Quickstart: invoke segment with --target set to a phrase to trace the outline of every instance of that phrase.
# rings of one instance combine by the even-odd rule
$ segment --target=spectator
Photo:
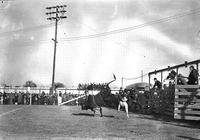
[[[18,104],[18,96],[16,92],[14,94],[15,98],[14,96],[14,103],[17,104]]]
[[[45,97],[45,93],[44,90],[40,96],[40,104],[43,105],[44,105]]]
[[[26,94],[23,93],[23,97],[22,95],[23,100],[23,104],[26,105],[27,105],[26,97],[27,99]]]
[[[154,89],[160,90],[162,87],[162,85],[160,81],[158,80],[156,79],[158,78],[154,78],[154,83],[155,81],[153,88]]]
[[[0,104],[3,104],[3,93],[0,93]]]
[[[192,85],[194,85],[198,83],[198,75],[199,77],[198,71],[193,67],[195,66],[191,66],[189,67],[190,71],[190,74],[189,75],[187,84]]]
[[[3,104],[6,104],[7,96],[6,98],[6,93],[4,91],[3,96]]]
[[[58,104],[59,106],[62,102],[62,94],[60,90],[59,93],[57,97],[58,101]]]
[[[18,94],[18,104],[22,104],[22,95],[20,91]]]

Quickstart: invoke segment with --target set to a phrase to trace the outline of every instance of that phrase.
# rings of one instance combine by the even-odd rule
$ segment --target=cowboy
[[[125,108],[127,118],[129,118],[128,109],[128,105],[126,101],[128,100],[125,93],[123,92],[122,88],[119,89],[122,91],[119,91],[119,98],[118,111],[120,111],[120,108],[121,106]]]

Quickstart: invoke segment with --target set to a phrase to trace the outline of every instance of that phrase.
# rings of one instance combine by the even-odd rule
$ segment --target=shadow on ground
[[[200,140],[200,139],[190,137],[186,136],[178,136],[176,137],[182,138],[186,140]]]
[[[138,114],[137,118],[144,119],[152,120],[157,121],[159,121],[163,123],[164,124],[166,124],[178,126],[190,128],[195,128],[200,129],[200,119],[199,121],[189,120],[177,120],[170,116],[165,116],[156,114],[152,115],[148,115]]]
[[[78,116],[87,116],[94,117],[94,115],[93,114],[85,113],[74,113],[71,115]],[[114,118],[114,116],[112,115],[103,115],[103,117]]]

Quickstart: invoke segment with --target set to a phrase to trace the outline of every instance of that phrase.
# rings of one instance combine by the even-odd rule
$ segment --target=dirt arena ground
[[[98,112],[97,117],[93,117],[91,111],[82,111],[80,107],[74,106],[34,106],[0,105],[0,139],[17,139],[21,140],[28,139],[51,139],[55,140],[72,139],[124,139],[167,140],[200,140],[200,123],[191,121],[175,121],[175,120],[138,114],[130,113],[130,117],[131,118],[127,119],[123,111],[119,112],[113,109],[103,108],[104,117],[100,117]]]

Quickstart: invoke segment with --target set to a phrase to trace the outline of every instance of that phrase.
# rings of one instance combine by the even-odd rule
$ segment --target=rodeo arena
[[[110,78],[99,74],[99,77],[108,79],[101,83],[90,81],[83,83],[78,80],[78,84],[70,88],[61,83],[55,82],[68,72],[72,80],[77,71],[82,71],[85,64],[89,59],[85,58],[84,53],[89,56],[89,51],[78,53],[83,56],[77,61],[69,62],[69,66],[73,63],[76,71],[71,73],[69,71],[61,73],[62,67],[55,69],[60,59],[56,62],[56,49],[64,52],[58,44],[62,46],[63,41],[68,41],[67,47],[69,48],[73,41],[84,40],[88,41],[90,38],[94,38],[126,32],[151,25],[158,24],[171,20],[178,20],[177,15],[151,22],[147,25],[146,23],[121,30],[115,30],[103,33],[69,38],[61,38],[61,33],[66,36],[63,24],[67,20],[72,19],[73,15],[65,16],[66,12],[73,11],[73,2],[71,2],[67,11],[68,5],[58,5],[42,9],[47,11],[45,21],[51,21],[47,28],[53,27],[53,34],[56,37],[48,40],[52,41],[47,45],[54,45],[54,51],[52,48],[53,64],[52,78],[48,73],[47,66],[52,63],[47,63],[41,58],[41,64],[44,71],[37,69],[38,63],[27,62],[34,68],[29,69],[30,75],[34,76],[40,73],[39,80],[42,74],[50,77],[50,84],[46,85],[41,82],[41,86],[37,85],[32,81],[27,81],[24,85],[16,86],[9,84],[9,80],[14,83],[15,79],[19,79],[26,75],[19,69],[20,65],[15,64],[19,57],[24,69],[29,66],[25,62],[29,57],[22,53],[19,54],[14,57],[16,50],[11,46],[7,52],[3,52],[8,60],[4,63],[11,65],[0,75],[1,80],[0,93],[0,140],[50,140],[66,140],[70,139],[79,140],[91,140],[89,139],[102,140],[106,139],[121,140],[127,139],[136,140],[200,140],[200,77],[199,73],[200,65],[200,61],[199,56],[193,57],[178,57],[180,58],[173,57],[173,63],[165,63],[161,65],[155,65],[159,61],[172,62],[167,60],[171,55],[162,56],[168,58],[156,61],[148,70],[146,74],[142,74],[138,77],[139,81],[132,81],[126,82],[129,78],[120,77],[117,71],[119,66],[113,68],[114,71],[109,72]],[[38,7],[32,2],[29,4],[23,0],[19,1],[15,0],[3,0],[1,4],[5,6],[5,13],[8,12],[5,17],[9,15],[11,17],[5,20],[5,23],[14,18],[11,23],[25,17],[31,13],[27,12],[32,9],[32,5]],[[24,23],[20,21],[16,33],[12,31],[14,42],[10,43],[12,45],[21,45],[20,51],[26,46],[26,51],[31,55],[35,54],[28,50],[32,47],[27,46],[26,37],[32,29],[27,28],[25,31],[20,27],[25,27],[25,23],[29,24],[28,21]],[[112,64],[104,64],[103,58],[102,61],[91,61],[91,63],[101,63],[102,67],[105,66],[105,74]],[[34,48],[37,44],[37,40],[43,32],[30,37],[29,43],[36,41]],[[117,11],[119,5],[113,7],[112,18],[116,17]],[[140,58],[145,60],[137,61],[147,65],[149,57],[145,57]],[[178,16],[185,17],[197,12],[191,11]],[[109,60],[110,52],[105,54],[105,63]],[[27,18],[34,24],[38,17],[34,16],[33,20],[31,18]],[[90,17],[83,16],[87,22],[92,24]],[[94,72],[97,68],[91,64],[88,67],[95,70],[89,72]],[[11,79],[5,80],[2,78],[10,74]],[[70,26],[69,32],[75,28],[73,22]],[[20,8],[25,2],[29,8]],[[110,14],[103,10],[97,14]],[[42,26],[33,28],[33,30],[41,30]],[[74,52],[73,56],[66,57],[63,61],[74,56],[78,57]],[[122,43],[110,41],[116,45],[122,45]],[[122,74],[128,73],[128,68],[126,67]],[[116,84],[117,80],[120,81],[118,86],[111,86]],[[0,37],[9,35],[3,32]],[[179,50],[188,51],[181,48],[177,49],[174,54]],[[8,24],[12,30],[15,25]],[[87,78],[89,74],[83,72],[84,76]],[[48,52],[45,51],[44,55],[49,57]],[[75,78],[81,80],[80,74]],[[17,14],[16,5],[18,10],[23,10]],[[106,1],[102,7],[108,6]],[[83,43],[82,49],[88,45]],[[80,5],[75,8],[82,10]],[[26,41],[20,42],[16,42],[21,39]],[[171,42],[167,38],[160,38]],[[173,43],[172,48],[163,49],[165,51],[173,48]],[[90,8],[91,4],[84,7]],[[0,26],[0,31],[5,26]],[[117,61],[124,63],[122,59]],[[95,59],[98,57],[94,52]],[[45,32],[44,37],[47,36],[47,32]],[[84,59],[84,65],[83,63],[80,59]],[[35,57],[40,57],[39,53]],[[99,8],[93,8],[94,11]],[[129,53],[124,51],[125,55]],[[116,59],[121,57],[112,57]],[[40,41],[45,44],[44,40]],[[1,67],[5,66],[0,63]],[[10,10],[10,14],[6,9]],[[91,26],[90,28],[96,32]],[[150,38],[155,42],[154,38]],[[135,59],[130,63],[134,63]],[[138,69],[136,65],[134,69]],[[14,73],[10,72],[14,69]],[[19,76],[14,76],[20,73]],[[87,12],[90,14],[94,12]],[[98,6],[98,2],[95,6]],[[95,43],[102,45],[101,43]]]
[[[15,137],[22,139],[27,139],[31,138],[36,139],[50,138],[61,139],[79,139],[121,139],[125,138],[142,139],[170,139],[196,137],[195,140],[199,139],[200,103],[200,92],[198,71],[200,60],[196,60],[154,71],[148,73],[149,78],[149,82],[143,82],[132,84],[118,90],[113,90],[108,86],[117,79],[113,74],[113,80],[106,83],[100,84],[90,83],[92,84],[79,84],[78,89],[56,88],[52,95],[50,88],[31,87],[0,87],[0,97],[1,101],[0,112],[1,122],[0,126],[1,130],[1,139],[9,139]],[[183,77],[179,72],[179,68],[189,68],[190,72],[189,77]],[[153,78],[155,74],[160,74],[160,79]],[[169,74],[165,79],[163,76],[164,72]],[[154,81],[154,85],[150,83],[152,77]]]

